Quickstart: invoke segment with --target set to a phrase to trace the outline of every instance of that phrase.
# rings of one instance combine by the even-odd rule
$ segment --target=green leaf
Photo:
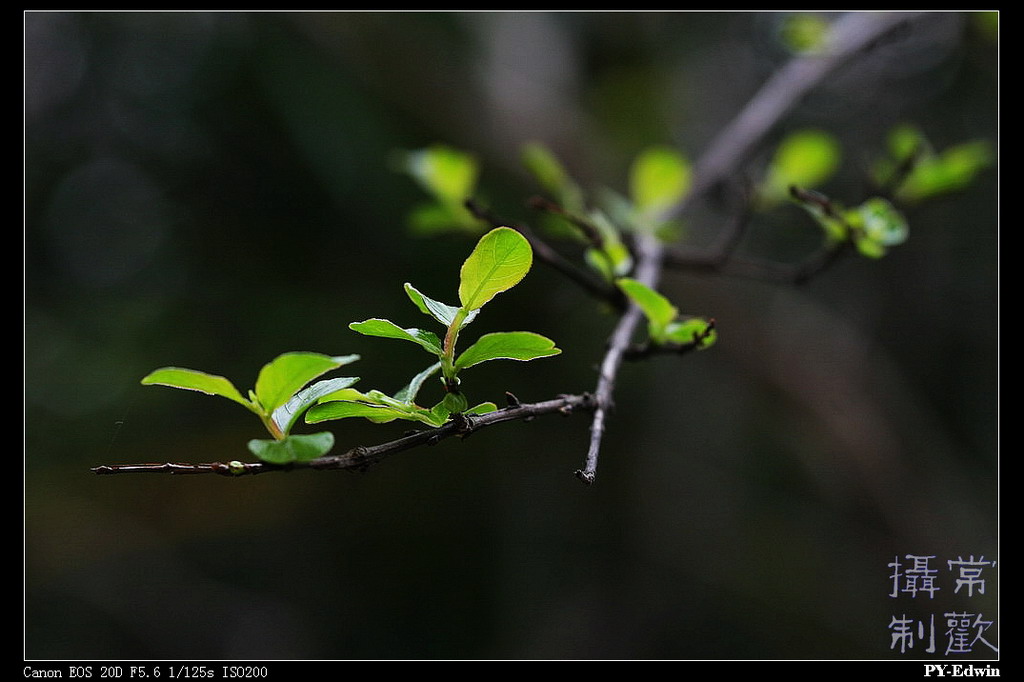
[[[838,167],[841,155],[841,147],[835,137],[822,131],[814,130],[805,130],[790,134],[779,145],[768,167],[764,184],[762,188],[762,199],[770,204],[783,200],[788,196],[790,187],[812,188],[821,185],[833,174]]]
[[[829,34],[830,24],[827,20],[818,14],[804,13],[795,13],[784,18],[779,28],[779,39],[786,48],[795,54],[820,52],[826,45]]]
[[[300,389],[316,377],[324,373],[359,359],[359,355],[337,356],[328,356],[323,354],[307,352],[289,352],[279,356],[263,367],[258,376],[255,387],[255,394],[264,413],[270,413],[285,403]]]
[[[525,361],[559,354],[561,350],[556,348],[553,341],[541,335],[530,332],[498,332],[484,335],[462,353],[455,362],[456,369],[461,370],[489,360],[506,359]]]
[[[677,308],[671,304],[667,298],[638,281],[630,278],[621,278],[616,282],[623,291],[644,313],[648,320],[650,335],[657,343],[664,343],[667,326],[673,321],[678,314]]]
[[[409,404],[413,404],[420,389],[425,381],[440,370],[440,363],[435,363],[415,376],[408,385],[395,394],[395,399]]]
[[[427,297],[407,282],[404,287],[409,298],[423,313],[431,316],[446,327],[450,326],[454,320],[459,308],[442,303]],[[460,328],[469,324],[477,315],[479,311],[475,310],[467,314]]]
[[[443,145],[433,145],[424,149],[408,153],[406,160],[406,169],[421,185],[424,189],[442,201],[453,204],[461,204],[473,195],[478,175],[478,164],[474,157],[462,151]]]
[[[282,465],[294,462],[301,462],[313,460],[328,453],[334,445],[334,435],[330,432],[320,432],[313,434],[291,435],[282,440],[266,440],[256,439],[249,441],[248,448],[256,457],[265,462]]]
[[[439,201],[430,203],[417,205],[412,209],[407,217],[407,223],[412,233],[419,236],[427,237],[454,231],[476,233],[480,232],[481,223],[463,204],[447,203]]]
[[[876,197],[866,201],[856,209],[860,216],[862,228],[866,237],[871,240],[886,247],[893,246],[903,243],[908,237],[909,229],[906,221],[902,214],[893,207],[887,200]]]
[[[244,406],[251,410],[258,411],[253,404],[246,400],[232,383],[224,377],[190,369],[174,367],[163,367],[152,372],[141,380],[142,385],[161,385],[195,391],[227,398]]]
[[[642,151],[635,160],[630,170],[630,194],[637,210],[647,218],[654,218],[674,205],[685,196],[691,187],[692,173],[690,163],[676,150],[663,146],[653,146]]]
[[[929,197],[961,190],[973,182],[979,172],[990,165],[995,158],[988,141],[978,140],[948,148],[939,155],[921,159],[914,167],[899,189],[899,197],[908,201],[918,201]]]
[[[283,405],[274,410],[271,415],[273,422],[284,435],[288,434],[295,422],[304,410],[316,403],[322,397],[349,387],[358,381],[358,377],[339,377],[317,382],[296,393]]]
[[[462,306],[467,312],[479,309],[496,295],[511,288],[520,282],[528,272],[532,264],[532,250],[527,240],[519,232],[507,227],[500,227],[492,230],[482,237],[461,268],[460,277],[459,295]]]
[[[387,320],[375,318],[361,322],[353,322],[349,326],[352,330],[365,335],[378,337],[399,339],[411,341],[419,345],[432,354],[439,356],[444,355],[440,339],[434,333],[416,328],[404,329]]]
[[[479,415],[497,411],[497,406],[491,402],[485,402],[468,409],[463,413],[467,415]]]
[[[397,419],[404,419],[409,418],[405,411],[383,405],[356,401],[331,401],[320,403],[311,407],[306,413],[305,418],[306,423],[313,424],[325,421],[356,417],[366,418],[379,423],[383,423]]]
[[[690,344],[699,341],[698,350],[707,349],[717,341],[717,331],[713,328],[709,329],[710,322],[701,318],[689,318],[689,319],[670,323],[666,329],[666,340],[672,343],[681,344]]]
[[[468,407],[468,403],[464,394],[450,392],[445,394],[442,404],[449,413],[463,413]]]
[[[555,155],[543,144],[536,142],[531,142],[524,146],[522,152],[522,160],[524,165],[542,187],[556,198],[562,208],[571,213],[583,212],[584,204],[582,193],[579,187],[566,171]]]

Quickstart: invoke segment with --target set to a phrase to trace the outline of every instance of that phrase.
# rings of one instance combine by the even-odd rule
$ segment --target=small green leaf
[[[358,377],[338,377],[317,382],[297,392],[283,405],[272,411],[271,418],[282,434],[287,435],[302,412],[323,397],[351,386],[358,381]]]
[[[825,46],[829,35],[830,23],[823,17],[817,14],[805,13],[795,13],[784,18],[779,28],[779,39],[786,48],[795,54],[820,52]]]
[[[939,155],[921,159],[914,167],[899,189],[900,198],[910,201],[918,201],[929,197],[961,190],[973,182],[978,173],[993,163],[994,155],[988,142],[983,140],[977,140],[948,148]]]
[[[482,237],[460,270],[459,298],[462,306],[467,312],[479,309],[496,295],[511,288],[520,282],[528,272],[532,264],[532,250],[527,240],[517,231],[507,227],[500,227],[492,230]]]
[[[541,335],[530,332],[498,332],[484,335],[462,353],[455,362],[456,369],[461,370],[489,360],[506,359],[525,361],[559,354],[561,350],[556,348],[553,341]]]
[[[407,282],[404,287],[409,298],[423,313],[431,316],[446,327],[450,326],[459,310],[459,308],[442,303],[432,299],[421,293]],[[460,328],[469,324],[477,315],[479,311],[474,309],[465,317]]]
[[[334,445],[334,435],[330,432],[321,432],[313,434],[291,435],[282,440],[262,440],[256,439],[249,441],[248,448],[256,457],[265,462],[282,465],[294,462],[301,462],[313,460],[328,453]]]
[[[813,188],[825,182],[835,171],[839,164],[841,153],[841,147],[835,137],[822,131],[814,130],[805,130],[790,134],[779,145],[768,167],[762,191],[762,199],[770,204],[783,200],[788,196],[790,187]]]
[[[638,281],[630,278],[621,278],[616,282],[623,291],[644,313],[648,320],[650,336],[658,343],[664,343],[667,326],[678,316],[678,309],[670,303],[667,298]]]
[[[581,190],[568,174],[558,159],[547,147],[540,143],[534,142],[525,145],[522,151],[522,161],[527,169],[544,189],[556,198],[562,208],[571,213],[581,212],[584,208],[584,203]]]
[[[449,413],[463,413],[468,407],[468,403],[465,394],[450,392],[445,394],[442,403]]]
[[[435,333],[415,328],[404,329],[385,319],[374,318],[360,322],[353,322],[349,326],[352,330],[365,335],[378,337],[399,339],[411,341],[419,345],[432,354],[439,356],[444,355],[440,340]]]
[[[478,164],[474,157],[462,151],[443,145],[433,145],[424,149],[409,153],[406,159],[406,170],[421,184],[424,189],[442,201],[455,204],[460,204],[473,195],[478,175]]]
[[[702,350],[708,348],[717,341],[717,332],[713,327],[709,329],[711,323],[701,318],[689,318],[689,319],[670,323],[666,329],[666,340],[672,343],[685,345],[698,342],[697,349]]]
[[[497,411],[497,406],[491,402],[485,402],[468,409],[463,413],[467,415],[479,415]]]
[[[421,204],[414,207],[407,217],[407,223],[412,233],[419,236],[426,237],[434,236],[453,231],[476,233],[480,232],[481,223],[463,204],[436,202]]]
[[[409,417],[405,411],[383,405],[356,401],[331,401],[320,403],[311,407],[306,413],[305,418],[306,423],[313,424],[325,421],[356,417],[366,418],[378,423],[384,423],[397,419],[405,419]]]
[[[270,413],[285,403],[298,391],[310,381],[324,373],[359,359],[359,355],[337,356],[333,357],[317,353],[305,352],[290,352],[280,355],[262,368],[256,381],[255,392],[260,405],[265,413]]]
[[[189,369],[174,367],[163,367],[152,372],[141,380],[142,385],[161,385],[195,391],[227,398],[257,412],[258,408],[244,398],[233,384],[226,377]]]
[[[677,150],[663,146],[653,146],[642,151],[635,160],[631,168],[630,177],[630,194],[637,210],[646,218],[654,218],[671,207],[683,198],[690,189],[692,172],[690,164]]]
[[[903,243],[908,237],[909,229],[905,218],[885,199],[875,197],[866,201],[856,209],[860,216],[862,228],[866,237],[873,241],[886,247],[893,246]]]

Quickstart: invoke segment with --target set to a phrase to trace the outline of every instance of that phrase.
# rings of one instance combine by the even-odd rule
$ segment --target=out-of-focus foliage
[[[991,166],[996,161],[991,143],[985,139],[974,140],[953,145],[939,152],[935,151],[926,137],[917,127],[904,124],[894,128],[888,135],[887,156],[880,158],[874,165],[874,179],[881,186],[894,186],[895,193],[902,201],[915,202],[941,195],[962,190],[973,182],[979,173]]]
[[[765,208],[770,207],[790,198],[790,188],[794,186],[805,189],[813,189],[827,181],[838,169],[842,156],[841,144],[832,134],[818,130],[803,130],[792,133],[780,142],[765,172],[765,178],[759,187],[759,200]]]

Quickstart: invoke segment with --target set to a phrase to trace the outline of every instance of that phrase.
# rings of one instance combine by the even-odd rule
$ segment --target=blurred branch
[[[744,162],[753,149],[783,117],[789,110],[837,68],[897,26],[921,16],[921,12],[849,12],[835,21],[830,28],[829,46],[827,50],[794,58],[773,75],[731,122],[722,129],[696,164],[694,184],[688,197],[671,208],[662,216],[665,221],[678,217],[693,199],[703,194],[728,177]]]
[[[896,26],[916,16],[912,13],[855,13],[844,14],[831,27],[829,50],[825,53],[796,57],[777,72],[719,134],[696,163],[694,184],[685,198],[662,214],[661,219],[667,221],[678,217],[694,198],[703,194],[736,171],[753,149],[796,103],[836,68]],[[613,332],[601,366],[595,397],[596,403],[591,429],[591,440],[584,467],[576,475],[588,485],[595,480],[599,452],[616,377],[621,362],[631,351],[633,335],[643,316],[635,304],[631,304],[622,316]],[[635,245],[638,261],[634,277],[655,290],[667,252],[652,236],[640,235]],[[834,261],[843,248],[827,248],[791,270],[781,266],[764,266],[756,268],[760,275],[771,274],[772,278],[787,281],[802,281]],[[721,271],[743,232],[747,217],[741,216],[720,235],[715,249],[706,253],[701,265]],[[746,271],[754,272],[749,262]]]

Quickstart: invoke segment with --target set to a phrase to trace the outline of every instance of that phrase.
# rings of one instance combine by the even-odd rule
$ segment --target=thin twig
[[[192,474],[215,474],[227,476],[237,476],[302,469],[332,470],[363,469],[384,459],[391,455],[423,445],[432,445],[452,436],[464,438],[472,433],[491,425],[514,420],[529,420],[537,416],[549,414],[569,415],[579,410],[594,410],[595,401],[589,393],[574,395],[563,395],[554,399],[533,403],[522,403],[512,398],[508,407],[481,415],[459,415],[441,427],[413,432],[398,439],[372,446],[357,446],[339,455],[328,455],[309,461],[278,465],[261,462],[248,463],[234,462],[225,463],[219,462],[194,464],[168,463],[109,465],[95,467],[91,470],[99,475],[139,473]]]
[[[610,338],[607,349],[599,369],[598,383],[594,394],[595,406],[591,427],[591,437],[584,468],[576,471],[576,476],[589,485],[595,480],[600,448],[604,433],[606,416],[613,403],[612,396],[619,368],[627,351],[632,345],[632,340],[638,326],[643,319],[643,312],[632,302],[619,320]],[[653,236],[639,235],[636,243],[637,263],[634,275],[636,279],[652,289],[656,289],[662,268],[662,246]]]

